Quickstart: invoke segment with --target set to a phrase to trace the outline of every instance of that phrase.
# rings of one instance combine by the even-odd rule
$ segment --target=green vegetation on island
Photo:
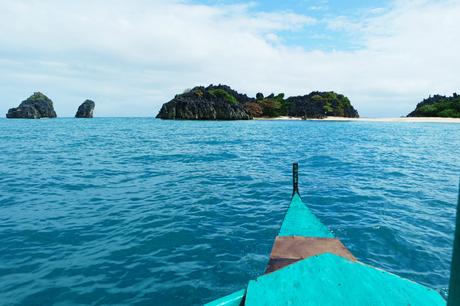
[[[450,97],[439,95],[435,95],[432,97],[430,97],[417,104],[416,108],[414,111],[407,115],[407,117],[435,117],[456,118],[460,118],[460,96],[455,93]]]
[[[352,117],[358,117],[358,113],[353,108],[348,98],[341,94],[338,94],[334,92],[318,92],[316,91],[304,96],[289,97],[285,100],[283,92],[277,95],[272,94],[266,97],[259,93],[256,96],[256,101],[250,103],[249,107],[254,117],[270,117],[287,116],[311,118],[323,118],[329,116]]]
[[[303,96],[296,96],[285,98],[284,93],[274,94],[273,93],[265,97],[262,93],[257,93],[255,98],[248,97],[246,94],[239,93],[228,86],[219,84],[206,87],[200,86],[184,91],[184,93],[177,95],[173,99],[162,106],[157,118],[166,119],[227,120],[249,119],[262,117],[269,118],[284,116],[307,118],[324,118],[328,116],[335,116],[356,118],[359,117],[358,113],[351,104],[348,98],[343,95],[332,92],[323,92],[315,91]]]

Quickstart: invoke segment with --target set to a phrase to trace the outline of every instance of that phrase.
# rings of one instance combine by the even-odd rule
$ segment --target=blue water
[[[0,120],[0,304],[43,305],[106,304],[157,305],[192,305],[202,303],[245,287],[248,281],[263,273],[272,244],[289,201],[291,192],[291,162],[300,162],[300,192],[312,210],[343,242],[359,260],[437,289],[445,294],[448,281],[460,165],[460,125],[419,123],[297,122],[255,121],[220,122],[161,121],[148,118],[96,118],[89,120],[66,119],[46,120]]]

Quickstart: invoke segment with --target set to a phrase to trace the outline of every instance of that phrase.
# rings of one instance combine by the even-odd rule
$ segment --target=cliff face
[[[164,104],[156,118],[167,119],[211,120],[247,120],[253,118],[245,109],[243,105],[249,98],[245,95],[240,94],[228,87],[223,85],[215,86],[211,85],[205,88],[201,86],[192,89],[180,95],[176,95],[174,99]]]
[[[54,112],[53,102],[46,96],[40,92],[36,92],[26,100],[22,101],[18,107],[9,109],[8,113],[6,115],[7,118],[23,118],[30,119],[49,118],[53,118],[57,117],[55,110]]]
[[[205,88],[201,86],[188,90],[182,94],[176,95],[174,99],[163,105],[157,117],[163,119],[226,120],[242,120],[251,119],[254,117],[269,117],[287,116],[307,118],[323,118],[327,116],[355,117],[359,117],[358,113],[353,107],[347,97],[333,92],[313,92],[307,95],[291,97],[284,99],[284,94],[281,93],[277,95],[272,94],[264,98],[263,94],[258,93],[255,98],[251,98],[244,94],[241,94],[224,85],[215,86],[211,85]]]
[[[439,95],[435,95],[432,97],[430,97],[417,104],[416,109],[407,115],[407,117],[441,117],[460,118],[460,97],[458,94],[454,93],[452,97],[448,97]]]
[[[94,102],[91,100],[85,100],[79,107],[75,116],[77,118],[93,118],[93,113],[95,106],[95,102]]]

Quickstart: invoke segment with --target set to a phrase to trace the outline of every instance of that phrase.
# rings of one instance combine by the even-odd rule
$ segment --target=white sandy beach
[[[366,117],[358,118],[336,117],[327,117],[323,119],[305,119],[312,121],[343,121],[366,122],[401,122],[436,123],[460,123],[460,118],[451,118],[429,117],[407,117],[385,118],[368,118]],[[285,116],[279,116],[281,117],[267,118],[254,118],[254,120],[302,120],[302,118]]]
[[[298,117],[282,116],[278,116],[280,117],[255,117],[252,119],[257,120],[302,120],[302,118]]]

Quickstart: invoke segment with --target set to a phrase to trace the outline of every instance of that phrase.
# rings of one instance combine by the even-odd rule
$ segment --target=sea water
[[[299,161],[300,193],[313,212],[334,232],[359,260],[436,289],[445,294],[448,284],[460,168],[460,124],[423,123],[272,121],[164,121],[147,118],[113,118],[45,120],[0,120],[0,304],[36,305],[119,304],[144,305],[193,305],[203,303],[245,287],[250,280],[263,273],[271,247],[291,197],[291,163]]]

